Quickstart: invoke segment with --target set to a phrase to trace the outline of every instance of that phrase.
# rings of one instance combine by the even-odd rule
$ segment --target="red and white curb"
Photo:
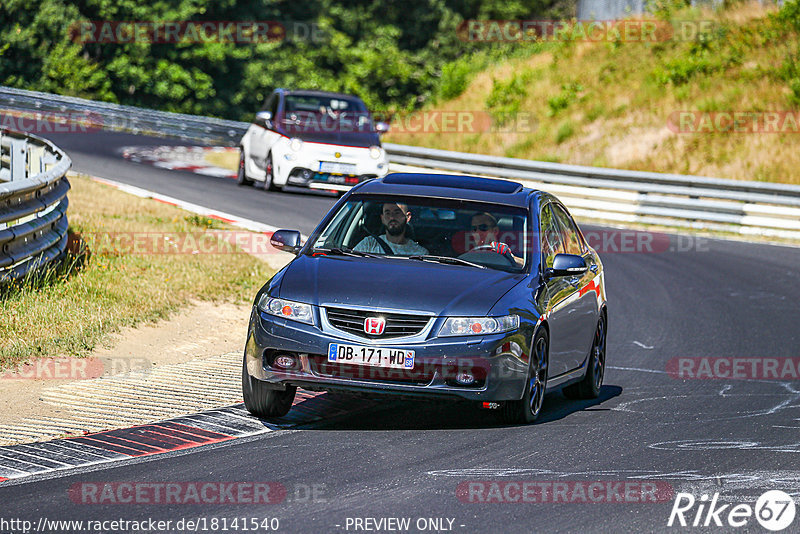
[[[0,484],[31,476],[101,464],[117,462],[189,449],[280,430],[318,423],[371,408],[378,403],[358,398],[332,397],[326,394],[298,390],[291,410],[285,417],[268,421],[255,418],[240,404],[175,418],[160,422],[101,432],[78,437],[41,442],[0,447]]]
[[[241,217],[188,202],[172,197],[105,178],[90,176],[93,181],[112,187],[119,190],[142,198],[149,198],[162,203],[177,207],[195,214],[201,215],[227,223],[237,227],[256,232],[270,234],[277,230],[277,227]]]
[[[215,166],[206,162],[206,154],[211,153],[235,152],[238,154],[239,149],[235,147],[171,146],[130,146],[121,148],[122,157],[133,162],[151,165],[155,167],[170,170],[178,170],[187,171],[202,175],[235,179],[237,175],[235,171]]]

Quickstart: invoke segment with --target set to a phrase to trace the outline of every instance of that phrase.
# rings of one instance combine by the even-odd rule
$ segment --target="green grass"
[[[573,136],[574,132],[574,128],[571,122],[567,121],[561,124],[558,129],[556,135],[556,143],[560,144],[568,139]]]
[[[516,112],[531,114],[536,120],[536,129],[526,131],[449,132],[445,134],[389,132],[384,141],[435,148],[586,165],[603,165],[618,168],[800,184],[800,132],[713,133],[673,131],[669,118],[678,112],[714,113],[742,111],[800,113],[800,1],[787,1],[781,10],[750,2],[731,1],[721,10],[686,9],[683,1],[657,0],[657,16],[699,29],[691,37],[657,42],[596,42],[564,41],[520,49],[519,54],[487,65],[481,72],[471,72],[467,88],[459,96],[433,103],[428,109],[438,111],[487,111],[497,122],[510,122],[509,116]]]
[[[185,211],[147,199],[138,198],[81,177],[72,178],[69,212],[70,231],[81,237],[88,246],[88,255],[76,248],[62,266],[41,276],[17,282],[0,290],[0,369],[43,357],[85,355],[107,336],[123,327],[157,321],[168,317],[194,300],[225,302],[249,302],[273,272],[264,263],[244,253],[213,254],[135,254],[101,245],[104,238],[138,232],[150,235],[164,233],[197,235],[208,229],[231,229],[219,221],[196,215],[186,215]]]

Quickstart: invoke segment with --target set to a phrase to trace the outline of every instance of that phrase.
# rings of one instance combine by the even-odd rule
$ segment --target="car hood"
[[[313,128],[305,128],[302,126],[286,125],[279,129],[280,133],[291,138],[298,138],[306,142],[320,143],[365,148],[372,146],[380,146],[380,140],[378,134],[373,131],[338,131],[335,129],[332,131],[323,131]]]
[[[338,256],[300,256],[291,263],[282,274],[279,291],[279,297],[317,305],[337,305],[405,310],[432,313],[436,315],[486,315],[501,297],[524,279],[525,275],[487,269],[437,264],[413,260],[358,258]]]

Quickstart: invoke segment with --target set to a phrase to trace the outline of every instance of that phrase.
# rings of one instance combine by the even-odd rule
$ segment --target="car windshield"
[[[333,131],[356,132],[372,132],[374,129],[371,118],[363,102],[358,99],[338,97],[311,95],[286,95],[284,109],[284,124],[288,127],[304,131]]]
[[[414,197],[377,197],[370,195],[356,196],[340,206],[324,229],[311,237],[313,247],[307,252],[313,254],[336,254],[399,258],[474,268],[521,272],[527,269],[529,227],[527,210],[508,206],[449,199],[434,199]]]

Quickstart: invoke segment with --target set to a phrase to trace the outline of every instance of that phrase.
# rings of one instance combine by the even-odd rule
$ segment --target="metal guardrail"
[[[431,149],[385,143],[392,163],[471,174],[477,174],[511,179],[556,194],[576,216],[604,220],[723,231],[745,234],[800,239],[800,186],[772,183],[766,183],[560,164]]]
[[[491,176],[515,180],[553,193],[559,196],[576,216],[622,223],[638,223],[732,232],[743,234],[800,239],[800,187],[791,185],[569,165],[448,151],[384,143],[391,163],[456,172]],[[158,111],[9,88],[0,86],[0,115],[3,109],[22,112],[64,113],[77,112],[88,113],[104,129],[173,136],[210,144],[237,145],[249,123]]]
[[[57,120],[81,122],[88,128],[118,131],[157,136],[165,135],[190,140],[198,140],[209,144],[238,142],[247,129],[248,123],[227,120],[208,117],[158,111],[123,105],[0,86],[0,111],[5,110],[28,113],[35,112],[50,116]]]
[[[61,257],[67,247],[67,193],[70,187],[66,174],[72,164],[70,158],[49,141],[38,137],[0,130],[0,283],[21,278]]]

